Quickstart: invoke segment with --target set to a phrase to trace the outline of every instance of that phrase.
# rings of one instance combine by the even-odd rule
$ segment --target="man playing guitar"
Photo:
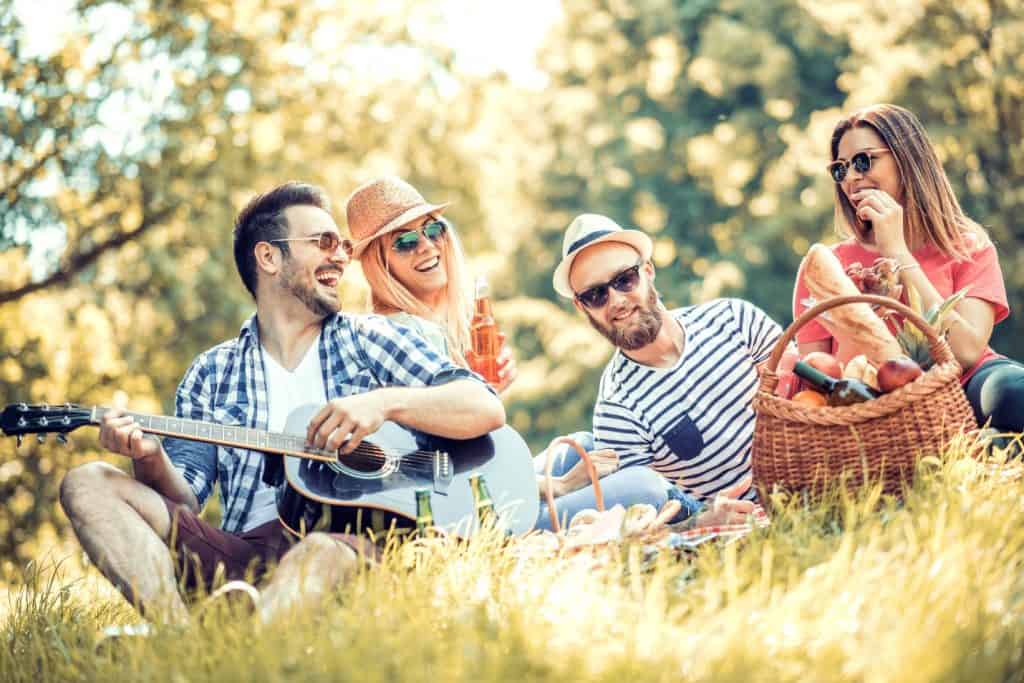
[[[481,436],[505,424],[501,400],[476,376],[433,352],[427,344],[381,317],[342,314],[336,287],[350,259],[351,243],[341,237],[321,189],[293,181],[252,199],[236,219],[233,251],[240,276],[256,302],[256,314],[243,325],[239,336],[200,354],[184,376],[176,396],[176,417],[280,432],[287,416],[297,406],[312,403],[323,406],[309,422],[305,439],[316,449],[339,450],[341,461],[387,420],[441,437],[465,439]],[[86,553],[105,576],[146,615],[171,623],[184,623],[189,617],[175,578],[182,577],[187,586],[210,585],[220,564],[227,579],[241,579],[250,568],[260,577],[271,563],[280,561],[260,600],[260,616],[268,621],[281,607],[315,603],[357,565],[360,539],[340,534],[312,533],[296,544],[278,519],[275,497],[281,475],[262,453],[208,443],[147,437],[132,417],[114,409],[101,420],[100,444],[133,460],[133,477],[103,462],[87,463],[68,472],[61,484],[61,502]],[[220,484],[223,527],[215,529],[198,516],[215,484]]]

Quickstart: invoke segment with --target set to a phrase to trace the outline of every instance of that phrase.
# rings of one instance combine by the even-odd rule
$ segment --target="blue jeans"
[[[700,502],[669,483],[660,474],[645,466],[629,466],[601,478],[600,483],[606,510],[618,504],[628,509],[630,505],[645,503],[659,509],[670,499],[678,499],[683,506],[671,523],[682,521],[701,508]],[[555,499],[559,522],[563,527],[579,511],[590,508],[596,509],[596,498],[592,484]],[[552,467],[552,476],[562,476],[581,460],[575,449],[566,444],[556,446]],[[590,432],[577,432],[569,435],[587,452],[594,450],[594,438]],[[552,530],[549,511],[546,503],[542,499],[540,511],[535,529]],[[546,455],[542,454],[534,458],[535,471],[540,475],[544,474]]]

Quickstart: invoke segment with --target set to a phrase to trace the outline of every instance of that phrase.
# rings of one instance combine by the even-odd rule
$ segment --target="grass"
[[[599,555],[555,559],[515,554],[491,536],[459,547],[439,540],[392,550],[381,567],[366,571],[347,584],[320,615],[298,614],[268,628],[226,604],[204,612],[187,630],[164,629],[152,637],[127,639],[96,652],[97,633],[107,624],[137,621],[131,609],[93,577],[70,582],[60,566],[29,567],[0,630],[0,681],[124,680],[129,681],[281,680],[436,681],[485,680],[708,681],[1012,681],[1024,679],[1024,510],[1019,463],[996,468],[954,456],[923,460],[916,482],[900,503],[868,487],[851,496],[837,492],[813,507],[795,498],[775,497],[772,526],[731,545],[709,545],[680,559],[664,555],[648,566],[639,547],[627,547]]]

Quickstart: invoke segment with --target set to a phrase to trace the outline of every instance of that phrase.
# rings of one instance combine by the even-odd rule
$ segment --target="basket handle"
[[[576,450],[585,466],[594,490],[596,501],[596,507],[599,512],[604,512],[604,506],[603,495],[599,482],[596,469],[589,455],[576,440],[566,436],[553,439],[546,450],[545,473],[545,484],[544,493],[554,533],[560,533],[561,529],[559,524],[553,491],[552,471],[554,447],[563,443],[568,444]]]
[[[925,321],[918,313],[895,299],[876,295],[861,294],[859,295],[837,296],[817,304],[803,313],[788,327],[776,343],[774,350],[762,374],[762,380],[775,378],[775,373],[785,349],[802,327],[822,313],[838,306],[854,303],[869,303],[891,309],[903,316],[915,325],[925,336],[928,340],[931,354],[937,365],[955,361],[948,343],[937,334],[934,328]],[[761,387],[765,387],[764,380]]]

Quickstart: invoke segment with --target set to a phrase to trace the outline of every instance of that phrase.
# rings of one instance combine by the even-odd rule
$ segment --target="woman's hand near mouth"
[[[860,219],[871,223],[875,246],[883,257],[899,259],[910,254],[904,234],[903,209],[889,194],[881,190],[866,187],[851,194],[850,199],[856,210],[857,215]]]

